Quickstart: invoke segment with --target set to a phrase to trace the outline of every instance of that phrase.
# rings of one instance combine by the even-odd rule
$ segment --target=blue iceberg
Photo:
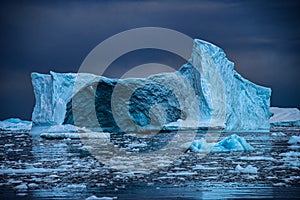
[[[189,148],[191,151],[196,152],[222,152],[241,151],[253,151],[254,149],[244,138],[239,136],[235,134],[232,135],[227,137],[215,144],[213,143],[209,143],[203,138],[202,138],[198,140],[194,140]]]
[[[91,74],[61,73],[50,72],[51,75],[35,73],[31,73],[36,102],[32,116],[33,125],[49,125],[72,124],[89,128],[101,126],[106,131],[140,131],[145,131],[153,129],[168,129],[168,124],[178,125],[182,128],[215,128],[227,131],[262,130],[269,130],[270,102],[271,89],[257,85],[245,79],[234,70],[234,64],[226,58],[224,51],[219,47],[195,38],[191,59],[177,71],[173,73],[167,73],[157,74],[144,78],[112,79]],[[129,103],[125,93],[119,92],[116,101],[120,103],[112,106],[111,101],[116,85],[124,91],[129,91],[132,95]],[[138,86],[142,86],[138,89],[132,90]]]
[[[22,120],[18,118],[11,118],[9,119],[5,119],[7,120],[0,121],[0,130],[11,131],[28,130],[30,130],[32,126],[32,123],[30,121]]]

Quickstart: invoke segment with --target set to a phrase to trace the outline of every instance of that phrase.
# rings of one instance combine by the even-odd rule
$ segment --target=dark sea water
[[[148,174],[128,173],[121,172],[104,165],[92,156],[79,139],[49,140],[43,139],[38,136],[32,136],[27,132],[17,132],[1,131],[0,136],[0,199],[84,199],[93,195],[100,197],[115,197],[119,199],[227,199],[272,198],[285,199],[300,198],[300,144],[287,144],[291,136],[300,134],[299,128],[293,127],[286,128],[274,128],[269,132],[235,133],[245,138],[256,150],[249,152],[232,152],[210,153],[203,157],[193,152],[186,152],[177,160],[169,166]],[[237,165],[244,167],[250,165],[256,168],[258,173],[240,172],[235,169]],[[283,132],[286,136],[271,136],[275,132]],[[234,133],[221,133],[219,140],[221,139]],[[197,137],[202,137],[200,132]]]

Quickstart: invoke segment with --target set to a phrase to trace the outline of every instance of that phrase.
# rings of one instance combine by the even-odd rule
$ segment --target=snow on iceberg
[[[232,135],[225,138],[219,142],[215,144],[213,143],[207,143],[207,141],[203,138],[202,138],[199,140],[194,140],[189,148],[191,151],[198,152],[212,152],[241,151],[251,151],[255,149],[243,138],[235,134]]]
[[[221,128],[227,131],[258,130],[269,130],[269,110],[271,90],[253,83],[240,76],[234,69],[234,64],[226,58],[224,51],[218,47],[205,41],[195,39],[191,59],[176,72],[153,75],[147,78],[111,79],[91,74],[59,73],[50,72],[50,75],[32,73],[32,80],[36,101],[32,116],[32,120],[35,125],[52,124],[72,124],[89,128],[98,127],[106,127],[105,131],[136,131],[135,123],[146,130],[156,127],[150,123],[157,121],[160,126],[180,121],[188,127],[192,124],[196,128]],[[111,100],[114,88],[117,84],[122,86],[124,90],[131,90],[132,86],[141,85],[145,86],[134,91],[129,107],[130,118],[123,118],[128,115],[128,110],[124,111],[124,106],[128,103],[125,97],[120,94],[117,100],[123,104],[111,106]],[[179,101],[175,95],[171,93],[177,90],[181,97]],[[116,123],[113,112],[120,116],[120,120]],[[162,111],[161,107],[165,108],[166,117]],[[155,120],[150,120],[149,115],[153,115]],[[81,114],[75,116],[74,111]],[[194,100],[192,93],[197,96]],[[192,122],[196,119],[197,123]],[[152,106],[157,104],[161,106]]]
[[[300,112],[298,108],[285,108],[271,107],[270,110],[271,113],[273,113],[269,121],[272,126],[284,126],[282,127],[291,126],[300,126]]]
[[[11,118],[3,121],[0,121],[0,130],[19,131],[17,130],[30,130],[32,125],[33,124],[29,121],[22,120],[18,118]]]

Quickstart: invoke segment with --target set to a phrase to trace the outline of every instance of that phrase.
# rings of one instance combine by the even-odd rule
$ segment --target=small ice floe
[[[277,160],[271,157],[261,156],[243,156],[239,158],[240,160],[247,161],[275,161]]]
[[[0,169],[0,174],[24,174],[41,173],[53,172],[60,171],[65,171],[64,169],[60,169],[46,168],[41,168],[29,167],[31,168],[21,169],[13,169],[9,168],[5,169]]]
[[[66,188],[71,189],[86,189],[86,185],[84,184],[70,184],[66,186],[68,187]]]
[[[238,165],[237,165],[235,169],[236,172],[242,173],[246,173],[257,174],[258,172],[258,168],[254,167],[250,165],[246,166],[248,167],[243,168],[242,166]]]
[[[29,189],[34,189],[39,188],[39,185],[35,183],[32,183],[28,184],[28,186]]]
[[[276,137],[282,137],[286,136],[286,134],[282,132],[274,132],[270,135]]]
[[[98,197],[94,195],[93,195],[89,197],[84,200],[113,200],[118,198],[116,197]]]
[[[195,166],[191,169],[196,170],[216,170],[220,168],[216,167],[208,167],[201,165],[197,165]]]
[[[22,184],[21,184],[15,187],[16,190],[23,190],[21,191],[26,190],[28,189],[28,186],[24,183]]]
[[[291,151],[289,152],[279,154],[279,156],[288,157],[300,157],[300,152]]]
[[[131,148],[136,148],[147,147],[147,143],[143,142],[141,143],[136,142],[128,144],[128,147]]]
[[[288,142],[288,144],[295,144],[300,143],[300,136],[291,136],[291,137]]]
[[[254,149],[245,139],[235,134],[232,135],[227,137],[222,140],[216,144],[211,143],[207,143],[205,139],[203,138],[202,138],[199,140],[194,140],[189,148],[191,150],[195,152],[210,152],[208,151],[215,152],[234,151],[253,151]]]
[[[0,122],[0,130],[14,131],[29,130],[31,129],[32,123],[32,122],[19,119],[20,118],[12,118],[1,121]]]
[[[49,133],[45,132],[47,133],[43,132],[45,133],[41,133],[40,137],[47,139],[80,139],[80,134],[78,133],[70,133],[66,132],[58,133]]]
[[[58,133],[65,132],[72,133],[81,132],[82,130],[82,129],[76,126],[68,124],[63,124],[65,125],[54,125],[49,127],[46,132],[51,133]]]
[[[40,135],[40,137],[47,139],[79,139],[84,135],[85,138],[101,138],[101,137],[109,139],[110,138],[110,134],[109,133],[99,132],[93,132],[90,130],[85,128],[77,127],[73,125],[67,124],[63,125],[57,125],[51,126],[47,129],[42,131],[42,132]]]
[[[182,171],[181,172],[167,173],[167,176],[190,176],[198,174],[196,172]]]

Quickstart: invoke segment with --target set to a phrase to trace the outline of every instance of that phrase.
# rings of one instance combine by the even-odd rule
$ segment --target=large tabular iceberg
[[[269,112],[271,89],[257,85],[245,79],[234,70],[234,64],[227,59],[223,50],[212,44],[196,39],[194,43],[191,59],[177,71],[173,73],[165,73],[153,75],[147,78],[112,79],[91,74],[59,73],[52,72],[48,75],[36,73],[32,73],[32,81],[36,100],[36,104],[32,116],[32,120],[35,125],[69,124],[73,124],[90,128],[101,126],[107,131],[136,131],[137,127],[144,130],[155,128],[156,125],[177,124],[184,126],[196,128],[221,128],[227,131],[258,130],[269,130]],[[112,105],[112,97],[114,97],[114,101]],[[118,92],[114,91],[119,88]]]
[[[272,116],[269,121],[272,126],[284,126],[282,127],[289,126],[300,126],[300,112],[298,108],[285,108],[271,107],[270,110],[273,115]]]

